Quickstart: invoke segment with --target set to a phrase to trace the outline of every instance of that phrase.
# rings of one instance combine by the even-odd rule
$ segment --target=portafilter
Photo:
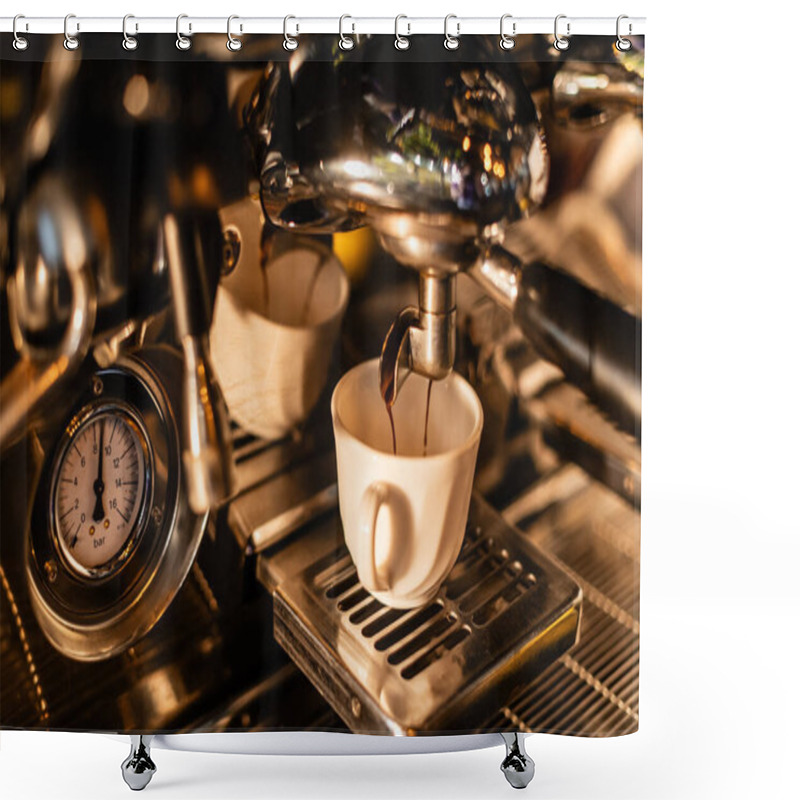
[[[383,247],[400,263],[419,271],[419,305],[401,310],[387,335],[382,355],[381,382],[387,403],[393,403],[401,354],[406,354],[410,369],[432,379],[442,379],[452,370],[455,352],[455,273],[468,270],[494,299],[513,312],[527,334],[578,385],[592,395],[629,430],[638,433],[639,403],[635,390],[638,373],[637,320],[574,281],[540,264],[522,265],[502,248],[503,233],[512,222],[536,212],[545,200],[550,164],[540,117],[515,63],[483,60],[467,46],[458,60],[400,61],[380,58],[380,45],[360,47],[331,61],[316,50],[325,43],[302,44],[287,64],[270,63],[243,113],[260,177],[261,200],[266,216],[279,227],[318,233],[345,231],[367,224],[375,230]],[[610,337],[594,331],[595,318],[616,333]],[[547,301],[555,296],[556,317],[551,318]],[[569,303],[558,301],[566,281]],[[555,334],[555,325],[565,330],[566,339]],[[631,377],[618,383],[618,375]]]

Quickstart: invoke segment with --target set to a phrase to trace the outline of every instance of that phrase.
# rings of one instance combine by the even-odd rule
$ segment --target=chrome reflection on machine
[[[441,61],[441,38],[429,63],[381,61],[381,41],[356,35],[357,47],[331,61],[325,38],[302,37],[288,64],[279,38],[247,38],[247,62],[197,36],[187,63],[116,62],[49,61],[42,71],[34,110],[4,135],[0,251],[11,329],[0,400],[0,448],[16,469],[4,470],[0,634],[3,645],[3,721],[22,727],[79,725],[137,732],[122,772],[140,789],[153,774],[149,730],[224,731],[292,727],[427,734],[448,726],[503,732],[508,754],[501,769],[516,787],[534,774],[519,733],[556,728],[586,734],[631,732],[638,723],[639,326],[640,316],[641,45],[611,59],[605,41],[589,43],[581,60],[540,58],[553,42],[517,35],[512,55],[461,39],[460,65]],[[437,380],[457,368],[481,395],[486,427],[464,548],[438,595],[421,610],[388,610],[363,589],[339,531],[336,471],[325,399],[284,437],[273,441],[229,421],[208,336],[219,280],[300,246],[298,234],[314,235],[325,252],[358,249],[340,339],[318,382],[329,390],[341,371],[386,349],[386,371],[410,369]],[[107,426],[113,460],[120,426],[132,443],[118,488],[105,456]],[[233,211],[259,199],[267,221],[255,236]],[[68,114],[73,90],[110,100]],[[74,461],[96,437],[103,460]],[[50,148],[84,141],[73,163]],[[107,141],[132,163],[108,168]],[[112,532],[113,498],[128,521]],[[31,489],[28,505],[4,502]],[[4,63],[3,84],[20,76]],[[50,223],[53,249],[40,236]],[[428,46],[420,35],[411,56]]]
[[[182,584],[194,560],[207,518],[191,513],[181,481],[176,423],[167,387],[180,369],[180,361],[171,351],[157,348],[119,359],[113,367],[94,372],[50,464],[45,466],[30,522],[27,573],[34,611],[45,635],[58,650],[74,659],[90,661],[110,658],[141,638],[160,618]],[[173,385],[173,399],[181,397]]]
[[[287,102],[287,97],[301,97],[321,75],[314,58],[317,44],[303,44],[292,57],[290,69],[277,64],[267,73],[251,103],[248,124],[260,164],[261,200],[274,225],[317,233],[343,231],[368,223],[377,233],[382,245],[398,262],[419,271],[419,305],[402,310],[388,338],[397,344],[386,349],[384,374],[396,372],[402,344],[408,338],[408,364],[417,373],[433,379],[445,378],[455,364],[455,273],[479,259],[482,241],[499,237],[504,226],[532,212],[542,201],[547,186],[548,158],[538,114],[516,73],[499,65],[447,67],[440,83],[423,94],[425,64],[403,65],[403,82],[397,81],[396,65],[370,64],[368,69],[345,62],[333,68],[337,80],[354,88],[350,107],[324,103],[311,110]],[[277,108],[296,108],[303,121],[281,117]],[[319,131],[319,135],[286,136],[296,130]],[[428,94],[430,108],[419,96]]]
[[[400,311],[386,336],[381,365],[382,385],[394,387],[400,363],[430,379],[443,379],[454,365],[456,316],[455,274],[467,270],[489,295],[513,314],[531,340],[630,433],[639,436],[641,405],[637,318],[539,263],[523,264],[502,245],[508,228],[535,215],[546,198],[550,176],[550,161],[540,114],[519,73],[503,64],[442,64],[443,79],[433,86],[425,80],[426,64],[404,64],[402,81],[398,81],[397,64],[340,62],[321,66],[315,59],[316,44],[302,44],[286,66],[276,64],[267,69],[248,106],[246,120],[260,172],[261,198],[264,210],[276,226],[316,233],[346,231],[363,224],[374,228],[384,249],[398,262],[419,271],[419,303]],[[303,96],[314,94],[313,84],[332,80],[350,89],[343,97],[309,107]],[[595,81],[606,107],[614,107],[635,81]],[[580,94],[570,109],[588,103]],[[554,88],[561,82],[562,69],[554,76]]]

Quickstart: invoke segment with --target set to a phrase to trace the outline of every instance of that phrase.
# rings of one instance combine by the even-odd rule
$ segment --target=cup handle
[[[386,591],[390,588],[383,577],[379,576],[375,558],[376,525],[380,509],[384,506],[391,510],[390,487],[386,482],[375,482],[369,485],[361,500],[359,518],[360,541],[363,545],[361,568],[363,572],[361,576],[362,583],[374,587],[374,591]],[[394,533],[394,524],[390,529]]]

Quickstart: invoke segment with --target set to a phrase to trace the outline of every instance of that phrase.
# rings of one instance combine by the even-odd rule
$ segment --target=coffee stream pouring
[[[476,63],[369,61],[368,42],[361,61],[345,56],[333,63],[314,60],[316,44],[300,45],[288,65],[274,64],[266,71],[244,114],[260,173],[262,206],[269,219],[279,227],[318,233],[345,231],[367,224],[374,229],[384,249],[399,262],[419,272],[419,304],[400,311],[385,340],[381,361],[381,386],[388,408],[396,398],[398,369],[404,359],[412,371],[437,381],[451,372],[455,358],[456,273],[467,270],[500,304],[512,311],[528,336],[581,388],[612,414],[625,429],[638,434],[640,407],[636,386],[639,360],[635,318],[547,266],[523,265],[501,247],[506,226],[536,212],[546,199],[550,163],[541,119],[514,63]],[[588,310],[612,329],[600,341],[584,317]],[[617,393],[616,376],[630,376],[621,395]]]

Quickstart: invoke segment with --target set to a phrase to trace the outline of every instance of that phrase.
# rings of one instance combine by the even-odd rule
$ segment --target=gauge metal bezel
[[[152,464],[150,498],[137,540],[120,564],[105,574],[91,577],[69,568],[52,528],[51,511],[52,480],[64,446],[61,440],[47,458],[32,506],[27,539],[26,575],[33,609],[44,635],[59,652],[78,661],[97,661],[109,658],[131,647],[159,621],[182,586],[193,563],[208,521],[208,514],[196,515],[191,511],[183,483],[180,441],[175,411],[181,405],[182,358],[174,348],[158,345],[121,357],[114,366],[97,370],[90,378],[83,394],[64,418],[64,428],[86,414],[96,413],[99,406],[111,404],[116,408],[127,405],[137,414],[147,435]]]
[[[58,446],[51,475],[49,498],[50,502],[50,512],[49,521],[51,537],[64,566],[78,576],[96,580],[112,575],[122,568],[138,545],[152,506],[153,494],[153,465],[152,446],[145,423],[134,407],[125,400],[111,400],[104,398],[88,402],[71,420]],[[76,438],[85,427],[103,416],[111,416],[123,419],[139,442],[142,449],[144,465],[144,484],[141,502],[132,528],[123,546],[106,562],[97,567],[85,567],[65,547],[60,534],[56,511],[58,484],[65,458]]]

